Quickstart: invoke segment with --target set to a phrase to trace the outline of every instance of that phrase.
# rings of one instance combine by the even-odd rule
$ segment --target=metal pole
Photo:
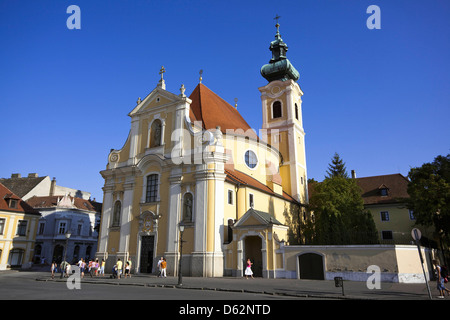
[[[183,238],[183,232],[180,231],[180,255],[178,271],[178,286],[182,286],[182,273],[181,269],[182,263],[182,256]]]
[[[426,274],[424,267],[424,263],[420,247],[419,240],[416,240],[416,244],[418,249],[420,259],[423,272],[425,281],[427,288],[429,299],[432,299],[432,297],[429,285]]]

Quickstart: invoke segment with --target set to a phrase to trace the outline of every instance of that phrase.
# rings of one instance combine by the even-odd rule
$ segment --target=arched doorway
[[[243,260],[243,265],[244,263],[243,270],[245,271],[247,259],[250,259],[253,264],[252,266],[253,276],[256,277],[263,277],[263,269],[262,246],[262,239],[258,236],[245,236],[245,248]]]
[[[323,256],[319,254],[315,253],[305,253],[298,256],[299,261],[299,267],[300,279],[324,280],[324,271]]]
[[[52,259],[54,261],[58,263],[61,263],[63,258],[64,251],[64,247],[61,245],[56,245],[54,248]]]

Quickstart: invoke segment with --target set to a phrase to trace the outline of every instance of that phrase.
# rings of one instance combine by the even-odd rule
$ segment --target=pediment
[[[148,94],[143,100],[138,100],[135,108],[128,114],[130,117],[160,108],[164,108],[171,105],[175,105],[183,103],[187,100],[191,101],[185,97],[178,95],[174,94],[159,87],[156,87],[153,91]]]
[[[277,219],[268,213],[256,210],[252,208],[251,208],[238,220],[234,226],[234,227],[265,226],[269,226],[274,224],[279,225],[283,225]]]

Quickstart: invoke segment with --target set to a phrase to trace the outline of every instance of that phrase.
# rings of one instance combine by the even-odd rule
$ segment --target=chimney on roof
[[[38,178],[38,174],[36,173],[29,173],[28,176],[28,178]]]
[[[11,178],[21,178],[21,174],[19,173],[13,173],[11,176]]]
[[[351,175],[352,179],[356,179],[356,174],[355,170],[351,170]]]
[[[50,190],[49,194],[50,196],[54,196],[56,184],[56,179],[54,176],[51,182]]]

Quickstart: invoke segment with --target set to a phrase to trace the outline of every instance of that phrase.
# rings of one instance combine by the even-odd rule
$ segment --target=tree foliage
[[[338,153],[335,153],[332,160],[331,165],[330,163],[327,172],[326,170],[327,175],[324,177],[327,179],[337,177],[349,178],[345,165],[345,163],[340,157]]]
[[[425,163],[420,167],[411,168],[408,175],[410,182],[408,185],[408,193],[410,197],[408,201],[408,208],[412,210],[416,219],[416,225],[433,226],[436,234],[444,243],[450,244],[449,238],[450,232],[450,153],[446,156],[437,156],[432,163]]]
[[[378,243],[377,231],[371,213],[364,210],[364,204],[361,193],[361,190],[354,179],[349,179],[343,160],[335,153],[324,181],[320,183],[313,181],[309,181],[310,185],[311,195],[309,201],[308,210],[314,214],[314,220],[305,221],[302,227],[304,239],[304,243],[315,244],[331,244],[335,245],[344,244],[361,244]]]
[[[331,178],[327,178],[323,182],[314,184],[314,192],[310,199],[309,206],[309,210],[314,213],[314,224],[305,225],[305,236],[310,244],[331,244],[335,245],[344,244],[360,244],[377,243],[378,239],[375,225],[371,213],[364,210],[364,205],[360,189],[357,185],[354,179],[348,179],[339,176]]]

